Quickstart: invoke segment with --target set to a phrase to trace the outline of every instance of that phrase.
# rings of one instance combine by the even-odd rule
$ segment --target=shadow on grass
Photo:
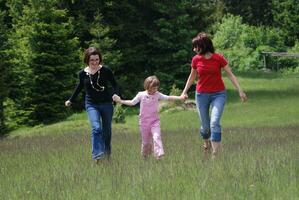
[[[294,88],[290,88],[292,89],[284,90],[252,90],[246,91],[246,93],[248,97],[249,100],[273,100],[277,98],[282,99],[286,99],[292,97],[299,97],[299,90]],[[237,91],[233,89],[227,89],[227,102],[229,103],[238,102],[241,100]]]
[[[246,78],[257,79],[268,79],[285,78],[299,78],[299,74],[295,74],[285,75],[278,72],[273,72],[253,71],[249,71],[247,72],[234,72],[234,74],[238,77]]]

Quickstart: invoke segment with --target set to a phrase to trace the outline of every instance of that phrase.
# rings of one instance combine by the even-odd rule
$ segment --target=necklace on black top
[[[96,88],[93,84],[92,78],[90,73],[88,72],[85,73],[89,76],[90,82],[90,83],[93,89],[99,92],[100,91],[101,92],[105,90],[105,87],[100,85],[99,84],[100,73],[100,69],[95,73],[99,74],[97,76],[96,86],[97,86],[101,89]]]

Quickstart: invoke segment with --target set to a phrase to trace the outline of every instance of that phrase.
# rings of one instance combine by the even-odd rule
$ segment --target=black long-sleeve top
[[[119,88],[115,80],[114,76],[112,72],[109,68],[103,66],[94,74],[90,74],[84,71],[84,69],[80,70],[79,73],[79,81],[74,91],[69,100],[73,102],[83,88],[85,89],[85,102],[88,103],[92,103],[96,104],[103,103],[111,103],[112,101],[112,95],[115,94],[119,94]],[[109,82],[112,87],[112,91],[108,91],[108,84]],[[104,87],[103,91],[101,91],[101,86],[105,86]],[[92,84],[91,86],[91,82],[92,80]]]

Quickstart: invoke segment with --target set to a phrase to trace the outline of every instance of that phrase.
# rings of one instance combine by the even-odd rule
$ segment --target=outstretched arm
[[[70,98],[70,100],[69,98],[66,102],[65,100],[65,106],[70,107],[68,106],[72,106],[71,105],[74,100],[78,95],[82,89],[84,85],[84,79],[81,72],[79,72],[78,79],[79,77],[79,81],[78,84],[77,84],[75,89],[73,93]]]
[[[197,73],[196,69],[192,68],[191,67],[191,71],[188,78],[187,83],[186,81],[185,87],[181,95],[181,97],[184,97],[185,99],[188,98],[188,97],[187,93],[189,89],[194,82],[195,79],[197,75]]]
[[[237,90],[238,90],[241,101],[244,102],[247,100],[247,97],[244,91],[242,90],[236,77],[232,72],[230,67],[227,65],[223,68],[227,75],[230,80]]]
[[[185,99],[185,97],[181,95],[182,96],[168,96],[168,100],[171,101],[178,101],[179,100],[184,101]]]

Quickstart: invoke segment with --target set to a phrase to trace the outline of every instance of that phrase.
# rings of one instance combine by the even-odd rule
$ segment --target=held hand
[[[114,94],[112,97],[113,101],[118,102],[119,103],[121,99],[118,95]]]
[[[65,106],[68,107],[72,105],[70,104],[72,104],[70,100],[66,100],[68,101],[65,101]]]
[[[179,95],[179,100],[184,101],[186,100],[186,96],[182,95],[180,97]]]
[[[183,93],[180,95],[180,99],[183,100],[184,100],[188,99],[188,95],[185,93]]]
[[[242,102],[244,102],[248,99],[245,93],[246,92],[240,91],[239,90],[239,95]]]

